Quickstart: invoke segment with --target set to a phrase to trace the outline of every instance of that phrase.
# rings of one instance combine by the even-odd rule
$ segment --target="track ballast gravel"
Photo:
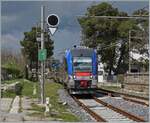
[[[125,100],[120,97],[121,98],[109,97],[108,95],[108,97],[101,99],[101,100],[110,104],[114,106],[122,109],[128,112],[137,116],[143,117],[144,119],[144,120],[148,121],[149,119],[149,107],[143,105],[128,101]]]
[[[61,89],[59,89],[58,92],[60,99],[62,102],[66,102],[70,111],[81,119],[81,121],[86,122],[91,122],[96,121],[83,109],[81,109],[83,108],[79,106],[73,99],[66,91],[67,90]]]

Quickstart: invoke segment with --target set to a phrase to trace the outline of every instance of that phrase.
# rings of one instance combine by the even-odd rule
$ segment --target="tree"
[[[102,3],[97,5],[91,6],[91,7],[87,9],[87,14],[86,12],[87,17],[83,17],[79,19],[79,22],[82,28],[83,36],[84,37],[83,41],[82,45],[83,44],[89,47],[96,48],[98,52],[99,55],[101,55],[101,61],[106,64],[106,72],[107,70],[110,76],[112,72],[112,71],[116,74],[118,74],[118,72],[121,72],[119,68],[122,67],[122,66],[128,68],[123,64],[127,64],[127,62],[125,62],[125,54],[127,54],[127,42],[128,32],[129,28],[132,28],[133,24],[133,22],[132,21],[128,21],[116,19],[105,18],[101,18],[91,17],[92,16],[127,16],[127,13],[123,12],[121,12],[116,8],[112,7],[112,5],[105,2]],[[123,27],[125,26],[126,28],[124,29]]]
[[[128,70],[129,56],[129,30],[137,30],[139,29],[137,21],[138,22],[143,20],[141,19],[126,19],[106,18],[99,18],[95,16],[128,16],[128,14],[124,12],[120,11],[116,8],[112,7],[112,5],[106,2],[103,2],[103,3],[95,5],[92,6],[87,9],[86,16],[78,19],[82,29],[82,40],[81,44],[92,48],[96,48],[98,53],[101,57],[101,62],[106,64],[105,70],[111,75],[112,71],[116,74],[120,74],[124,73]],[[138,46],[136,42],[133,42],[134,46]],[[139,44],[142,45],[142,42]]]
[[[9,77],[9,76],[7,77],[10,79],[11,79],[23,77],[23,73],[24,73],[23,69],[25,64],[24,61],[23,57],[22,57],[21,53],[16,53],[12,52],[12,49],[2,49],[1,52],[1,60],[2,58],[1,63],[1,68],[2,68],[7,72],[2,72],[2,76],[5,76],[9,75],[10,74],[10,78]]]
[[[138,27],[137,30],[136,29],[133,33],[132,31],[132,36],[135,37],[140,37],[136,39],[136,38],[131,40],[132,42],[132,46],[131,48],[135,50],[133,51],[135,51],[144,56],[145,57],[142,57],[138,60],[133,59],[133,62],[137,65],[141,66],[141,68],[144,68],[144,71],[148,71],[149,67],[149,50],[148,52],[149,48],[149,19],[148,14],[149,16],[149,12],[150,11],[146,10],[146,8],[142,8],[144,9],[139,9],[133,12],[133,15],[140,16],[147,16],[147,19],[136,20],[136,23]]]
[[[36,72],[38,69],[38,49],[40,49],[40,43],[37,42],[36,37],[37,33],[35,33],[40,31],[40,28],[32,27],[31,31],[27,32],[24,33],[24,39],[21,41],[20,41],[22,48],[22,53],[26,59],[26,64],[28,64],[31,71],[32,68],[36,68]],[[51,57],[53,54],[53,42],[48,35],[47,31],[44,35],[45,39],[47,38],[47,41],[43,42],[45,43],[45,47],[47,50],[47,58]]]
[[[148,45],[149,41],[149,19],[143,19],[141,20],[137,20],[136,23],[138,26],[138,28],[134,34],[134,36],[137,36],[142,38],[137,40],[139,41],[137,42],[140,42],[137,48],[138,50],[141,54],[146,53],[147,56],[149,56],[149,54],[148,49],[146,45]],[[139,9],[133,12],[133,15],[142,16],[148,16],[149,14],[148,10],[147,10],[143,8],[144,9]]]
[[[142,24],[142,28],[148,27],[148,22],[144,23],[143,24],[143,19],[129,19],[103,18],[93,17],[96,16],[128,16],[128,14],[124,12],[120,11],[116,8],[112,7],[112,5],[108,3],[104,2],[103,3],[96,5],[94,5],[88,8],[86,14],[85,13],[86,16],[78,19],[82,29],[82,40],[81,44],[92,48],[96,48],[98,53],[101,57],[101,62],[105,63],[106,65],[105,70],[111,75],[112,71],[116,74],[124,73],[128,70],[129,54],[129,31],[132,30],[139,31],[139,23]],[[140,47],[138,48],[137,48],[140,52],[144,52],[145,50],[144,45],[145,47],[146,42],[144,41],[140,41],[139,44],[135,41],[132,41],[132,46],[136,47]],[[133,13],[133,15],[140,15],[142,14],[147,15],[148,13],[147,11],[143,10],[138,10]]]

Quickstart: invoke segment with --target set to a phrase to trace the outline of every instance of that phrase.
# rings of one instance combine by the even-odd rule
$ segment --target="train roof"
[[[70,51],[73,57],[82,57],[80,56],[88,57],[92,56],[92,55],[94,51],[94,49],[88,48],[84,48],[80,47],[78,48],[74,48],[70,49]]]

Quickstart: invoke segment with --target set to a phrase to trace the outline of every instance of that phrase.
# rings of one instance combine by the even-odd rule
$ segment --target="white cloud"
[[[2,23],[8,23],[16,21],[18,18],[18,16],[14,15],[6,15],[8,16],[4,15],[3,15],[1,19],[2,19]]]
[[[9,49],[13,51],[11,52],[15,51],[19,51],[21,46],[20,47],[20,42],[19,41],[21,40],[21,36],[17,36],[14,34],[15,35],[11,34],[5,34],[1,36],[1,48],[4,49]]]
[[[74,45],[79,45],[80,41],[80,30],[75,32],[69,31],[71,30],[65,30],[67,29],[60,30],[58,29],[52,38],[54,41],[54,53],[55,57],[62,59],[60,58],[62,58],[62,54],[58,54],[61,52],[62,52],[66,49],[72,48]]]

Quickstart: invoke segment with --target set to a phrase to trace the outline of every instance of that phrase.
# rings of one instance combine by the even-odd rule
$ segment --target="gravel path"
[[[142,117],[147,121],[149,120],[149,107],[143,105],[128,101],[125,100],[120,97],[116,98],[118,97],[114,98],[116,97],[105,97],[107,98],[103,98],[102,100],[110,104],[112,104],[112,105],[125,110],[130,113],[134,114],[134,115]]]
[[[95,121],[89,114],[84,111],[86,110],[84,110],[79,106],[78,105],[72,98],[64,89],[60,89],[59,91],[58,89],[58,92],[60,99],[62,102],[66,102],[69,107],[69,110],[81,119],[81,121],[86,122],[91,122]]]

